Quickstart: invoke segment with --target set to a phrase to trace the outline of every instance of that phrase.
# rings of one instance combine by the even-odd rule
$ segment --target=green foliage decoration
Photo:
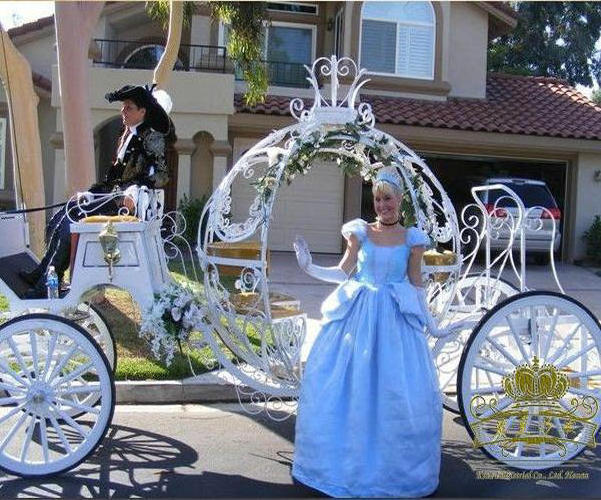
[[[193,247],[197,239],[198,231],[201,216],[208,197],[204,195],[200,198],[191,199],[185,193],[183,197],[180,201],[178,209],[185,219],[186,223],[186,229],[183,236]]]

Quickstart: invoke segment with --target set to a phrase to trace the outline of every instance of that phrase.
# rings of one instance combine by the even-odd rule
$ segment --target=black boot
[[[45,281],[45,276],[41,276],[36,283],[25,292],[24,299],[42,299],[47,298],[47,289]]]

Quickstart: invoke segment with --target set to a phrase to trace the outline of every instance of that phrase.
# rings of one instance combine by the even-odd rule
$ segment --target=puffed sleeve
[[[410,227],[407,236],[407,243],[409,247],[421,246],[430,247],[431,243],[430,239],[426,233],[420,229],[416,227]]]
[[[358,218],[359,219],[354,219],[344,224],[341,229],[341,232],[345,239],[349,239],[350,235],[354,233],[360,243],[366,238],[367,222],[363,220]]]

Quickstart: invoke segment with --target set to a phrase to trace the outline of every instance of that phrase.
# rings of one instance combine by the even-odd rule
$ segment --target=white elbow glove
[[[449,329],[445,328],[439,328],[436,322],[429,309],[424,288],[415,286],[416,291],[421,310],[426,321],[426,326],[429,333],[434,337],[444,337],[452,333]]]
[[[335,283],[341,283],[347,280],[348,278],[347,274],[338,266],[328,267],[317,266],[312,263],[312,258],[306,242],[302,237],[296,236],[293,245],[296,255],[297,260],[299,265],[306,273],[315,278],[323,281]]]

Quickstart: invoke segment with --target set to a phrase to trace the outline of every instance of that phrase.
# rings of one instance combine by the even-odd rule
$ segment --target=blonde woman
[[[341,284],[322,304],[322,326],[306,364],[297,416],[293,475],[297,480],[330,496],[343,497],[418,497],[430,494],[437,488],[440,465],[442,406],[437,376],[424,333],[425,326],[434,336],[445,336],[448,332],[438,328],[428,309],[421,279],[421,260],[430,239],[416,227],[403,227],[400,221],[400,206],[403,191],[401,181],[395,169],[380,169],[373,187],[376,222],[370,224],[358,218],[342,226],[342,233],[347,241],[346,251],[338,266],[322,267],[314,265],[305,241],[298,236],[294,244],[299,266],[314,278]]]

